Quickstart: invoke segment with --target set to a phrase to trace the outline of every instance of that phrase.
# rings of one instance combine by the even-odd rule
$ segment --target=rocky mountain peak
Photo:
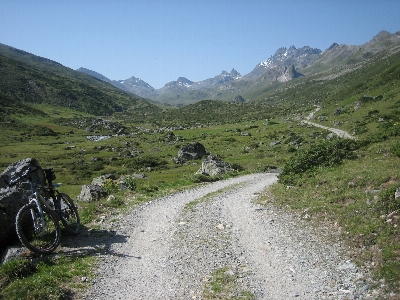
[[[333,49],[339,46],[339,44],[335,42],[326,50],[328,51]]]
[[[222,76],[222,78],[231,77],[228,80],[228,81],[237,79],[241,78],[241,74],[233,68],[231,72],[229,74],[226,70],[222,71],[220,76]],[[215,77],[213,78],[215,78],[219,77],[217,76]]]
[[[397,33],[392,34],[386,31],[381,31],[376,35],[367,43],[362,46],[365,47],[373,47],[383,42],[388,42],[392,44],[394,43],[398,43],[399,41],[400,36],[400,32],[395,32]]]
[[[261,77],[266,78],[263,74],[267,73],[271,70],[273,70],[274,78],[281,69],[284,73],[288,68],[290,69],[293,65],[295,69],[296,68],[303,68],[311,63],[323,52],[319,49],[306,46],[298,49],[293,45],[288,48],[284,47],[279,48],[275,53],[275,54],[266,60],[261,62],[248,74],[244,77],[248,80],[254,80]],[[281,73],[278,77],[285,74]]]
[[[256,65],[260,67],[268,68],[281,65],[288,66],[292,65],[294,60],[300,61],[305,60],[309,57],[321,53],[322,51],[316,48],[312,48],[308,46],[303,47],[298,49],[293,45],[288,48],[282,47],[277,50],[273,56],[266,60]]]
[[[117,82],[121,84],[122,84],[129,89],[133,89],[134,87],[138,87],[154,90],[149,84],[139,78],[133,76],[125,80],[118,80]]]
[[[177,87],[179,87],[188,88],[194,84],[194,82],[193,82],[188,79],[184,77],[179,77],[176,81],[172,81],[164,85],[164,86],[162,89]]]
[[[234,78],[238,79],[242,77],[240,73],[233,68],[230,73],[230,76]]]
[[[392,36],[392,34],[388,32],[383,30],[384,31],[380,31],[377,35],[373,37],[371,41],[373,41],[378,42],[386,39]]]

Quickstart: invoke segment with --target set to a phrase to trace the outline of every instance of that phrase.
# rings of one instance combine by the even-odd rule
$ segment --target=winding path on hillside
[[[301,121],[304,123],[317,127],[328,130],[340,137],[345,138],[354,139],[356,138],[347,132],[346,131],[335,128],[329,127],[316,123],[309,121],[312,120],[314,118],[314,114],[322,108],[318,106],[317,106],[316,110],[310,113],[309,116],[307,116],[305,120]]]
[[[268,187],[277,181],[277,174],[261,173],[248,175],[207,184],[158,199],[143,205],[124,216],[113,216],[113,221],[102,223],[101,235],[89,234],[80,237],[82,241],[96,243],[101,261],[90,289],[81,297],[88,300],[99,299],[205,299],[210,290],[214,272],[219,271],[235,280],[221,299],[231,299],[245,292],[250,293],[257,299],[362,299],[368,299],[369,288],[366,275],[347,257],[346,252],[339,241],[334,241],[323,233],[322,228],[314,229],[303,219],[276,208],[272,205],[259,205],[254,202]]]

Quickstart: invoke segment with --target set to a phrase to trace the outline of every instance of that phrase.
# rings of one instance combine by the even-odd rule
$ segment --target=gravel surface
[[[265,188],[277,181],[276,174],[263,173],[249,175],[208,184],[194,189],[177,193],[149,202],[114,222],[105,222],[103,229],[80,238],[99,241],[97,254],[101,259],[96,278],[92,282],[91,288],[81,298],[88,299],[204,299],[213,278],[213,272],[220,270],[235,281],[225,295],[225,299],[231,299],[246,291],[257,299],[371,299],[374,293],[367,284],[367,277],[346,257],[340,244],[324,237],[318,230],[310,228],[306,223],[272,206],[254,204],[254,201]]]
[[[305,120],[301,121],[310,125],[328,130],[332,132],[338,136],[344,138],[355,139],[355,137],[351,135],[347,132],[336,128],[333,128],[322,125]]]

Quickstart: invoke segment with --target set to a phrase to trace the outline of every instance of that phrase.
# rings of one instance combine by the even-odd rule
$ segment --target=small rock
[[[223,230],[224,229],[224,225],[222,224],[218,224],[217,227],[219,230]]]
[[[357,272],[358,269],[357,268],[351,261],[346,261],[346,262],[340,265],[340,266],[336,269],[344,271],[345,270],[349,270],[355,272]]]
[[[27,251],[25,248],[21,247],[13,246],[9,246],[4,252],[1,258],[1,264],[2,264],[9,261],[14,259],[21,258],[26,251]]]

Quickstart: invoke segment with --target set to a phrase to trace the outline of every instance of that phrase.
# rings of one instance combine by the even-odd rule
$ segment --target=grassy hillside
[[[0,74],[1,78],[0,85],[0,98],[2,103],[11,101],[28,104],[48,104],[70,108],[74,110],[88,113],[96,115],[110,115],[119,111],[125,111],[139,106],[142,110],[144,106],[149,111],[157,108],[138,97],[118,89],[109,84],[83,73],[74,71],[59,64],[4,45],[0,45]]]
[[[2,71],[0,121],[0,166],[3,170],[8,164],[27,157],[37,158],[43,167],[55,167],[58,181],[63,182],[63,191],[76,198],[83,184],[88,184],[92,178],[109,173],[121,174],[144,173],[149,177],[135,180],[134,190],[120,191],[117,186],[110,186],[110,191],[116,195],[116,200],[88,204],[80,203],[80,210],[85,226],[97,228],[100,215],[111,215],[116,210],[125,210],[151,198],[179,189],[195,185],[204,180],[218,180],[193,175],[200,167],[201,159],[180,166],[173,160],[182,146],[194,142],[201,142],[208,151],[235,166],[236,171],[227,176],[264,171],[272,166],[282,168],[285,175],[260,201],[293,210],[301,218],[308,220],[318,227],[326,227],[347,244],[359,266],[371,270],[380,285],[384,285],[388,293],[399,293],[400,279],[400,202],[394,198],[394,191],[400,187],[400,49],[396,45],[369,57],[366,61],[327,68],[292,81],[271,86],[259,84],[245,97],[250,103],[236,103],[206,100],[177,109],[152,105],[104,86],[100,88],[62,74],[57,74],[9,57],[1,56],[0,73]],[[314,111],[313,121],[330,127],[345,129],[356,136],[356,140],[347,142],[331,138],[328,131],[300,123]],[[85,264],[80,260],[52,261],[54,267],[68,265],[71,270]],[[24,290],[17,278],[2,285],[9,290]],[[104,135],[107,139],[94,141],[87,138],[93,135]],[[0,272],[1,285],[4,272],[3,266]],[[32,271],[26,278],[38,276]],[[49,284],[45,279],[38,286]],[[67,95],[77,95],[76,101]],[[72,105],[64,105],[68,99]]]

